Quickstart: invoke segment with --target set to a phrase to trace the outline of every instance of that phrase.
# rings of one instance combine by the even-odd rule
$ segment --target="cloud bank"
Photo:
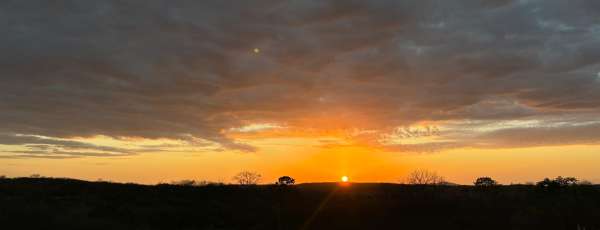
[[[186,1],[149,0],[141,1],[10,1],[0,1],[0,134],[0,144],[15,144],[15,134],[62,138],[105,136],[116,138],[133,137],[153,139],[162,138],[187,141],[201,139],[231,150],[255,151],[256,147],[228,135],[229,130],[260,123],[277,124],[293,129],[357,129],[388,133],[396,128],[427,122],[443,126],[447,123],[469,125],[469,129],[448,129],[441,132],[453,145],[435,143],[435,146],[487,146],[492,138],[495,146],[536,146],[557,143],[595,144],[600,140],[600,129],[597,124],[583,124],[600,116],[600,2],[592,0],[539,0],[387,1],[311,1]],[[545,121],[534,127],[521,127],[480,133],[478,124],[514,121]],[[47,141],[29,139],[25,144],[44,145]],[[551,126],[557,123],[578,123],[577,131],[571,126]],[[116,154],[131,154],[118,149],[103,149]],[[53,155],[52,150],[40,148],[32,150]],[[85,146],[94,150],[103,146]],[[66,146],[74,143],[51,143]]]

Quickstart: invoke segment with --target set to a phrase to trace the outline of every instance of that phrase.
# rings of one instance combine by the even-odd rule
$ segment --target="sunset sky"
[[[450,181],[469,185],[477,176],[490,176],[505,184],[532,181],[563,175],[600,183],[600,0],[375,0],[266,0],[262,1],[186,0],[80,1],[0,0],[0,175],[21,176],[37,175],[151,184],[186,179],[231,182],[231,177],[243,169],[261,173],[266,184],[283,175],[293,176],[297,182],[338,181],[343,174],[358,182],[397,182],[415,168],[436,171]]]

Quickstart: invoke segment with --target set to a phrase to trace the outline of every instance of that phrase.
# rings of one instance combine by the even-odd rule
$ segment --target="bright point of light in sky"
[[[349,180],[348,176],[342,176],[341,179],[342,182],[348,182]]]

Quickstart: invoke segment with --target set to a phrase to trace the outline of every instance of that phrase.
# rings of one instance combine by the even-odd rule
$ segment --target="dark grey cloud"
[[[225,131],[251,122],[265,121],[307,128],[326,128],[318,119],[335,116],[342,127],[373,129],[387,129],[424,120],[443,121],[472,119],[507,120],[553,115],[570,116],[583,112],[600,114],[600,83],[597,78],[600,67],[600,4],[593,0],[562,1],[558,0],[429,1],[188,1],[149,0],[145,1],[25,1],[9,0],[0,2],[0,133],[36,135],[58,138],[93,136],[163,138],[191,141],[197,138],[217,143],[224,148],[251,151],[255,148],[228,137]],[[26,144],[48,144],[68,146],[74,143],[48,143],[38,140]],[[14,141],[4,135],[0,141],[7,143]],[[261,49],[259,54],[251,52],[255,47]],[[120,152],[116,149],[104,149],[109,152]]]

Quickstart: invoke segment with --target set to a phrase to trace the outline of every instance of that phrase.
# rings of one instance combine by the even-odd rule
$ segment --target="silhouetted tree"
[[[572,186],[577,185],[578,180],[576,178],[572,177],[562,177],[560,176],[552,180],[548,178],[546,178],[543,180],[536,183],[537,186],[544,189],[554,189]]]
[[[247,171],[242,171],[232,178],[236,181],[241,185],[252,185],[256,184],[260,181],[262,177],[259,173]]]
[[[489,187],[498,185],[497,181],[494,180],[490,177],[479,177],[481,178],[477,178],[477,179],[474,183],[475,186],[482,187]]]
[[[443,177],[439,176],[436,172],[432,172],[427,170],[423,170],[419,169],[412,172],[408,175],[406,181],[408,184],[423,185],[441,184],[445,183],[445,181]]]
[[[572,177],[562,177],[560,176],[555,179],[555,180],[559,185],[563,187],[566,186],[570,186],[577,185],[578,180],[576,178]]]
[[[548,178],[543,178],[545,179],[536,183],[536,186],[545,189],[552,189],[559,188],[560,186],[557,182]]]
[[[281,185],[285,185],[283,186],[289,185],[293,185],[295,183],[295,179],[291,178],[293,177],[285,176],[281,176],[283,177],[280,177],[276,183],[276,184]]]

